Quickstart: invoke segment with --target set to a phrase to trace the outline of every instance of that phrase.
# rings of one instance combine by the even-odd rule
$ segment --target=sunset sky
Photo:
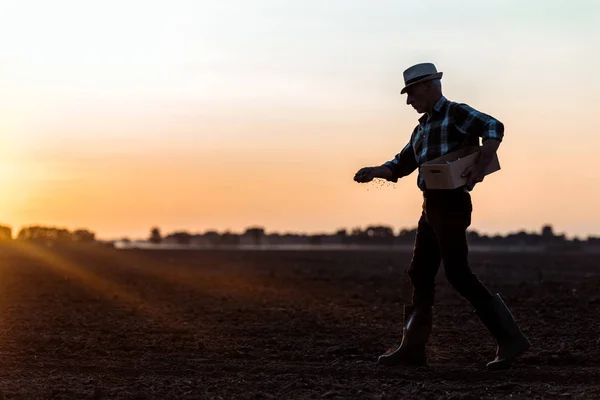
[[[16,229],[29,223],[93,229],[100,238],[145,237],[153,225],[166,232],[183,229],[198,233],[209,229],[240,231],[251,225],[262,225],[269,231],[332,232],[338,228],[384,224],[397,228],[417,226],[421,199],[414,174],[394,184],[357,184],[351,179],[359,167],[387,162],[404,146],[419,116],[400,94],[403,69],[418,62],[434,62],[443,74],[444,95],[495,116],[506,125],[505,140],[498,151],[502,170],[490,176],[473,191],[473,228],[489,234],[539,230],[544,223],[552,223],[556,231],[572,236],[600,235],[600,111],[600,3],[596,1],[510,0],[413,1],[285,0],[54,1],[4,0],[0,3],[0,222]]]

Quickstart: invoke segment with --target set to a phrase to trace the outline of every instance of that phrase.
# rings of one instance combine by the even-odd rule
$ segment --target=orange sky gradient
[[[4,133],[0,139],[0,222],[17,229],[27,223],[90,228],[102,238],[146,237],[152,225],[166,233],[181,229],[199,233],[210,229],[241,232],[250,225],[264,226],[268,231],[325,232],[374,224],[392,225],[395,229],[416,227],[421,199],[414,174],[394,184],[357,184],[351,179],[358,168],[388,161],[405,145],[418,117],[399,93],[404,69],[415,62],[432,61],[444,72],[443,91],[449,99],[466,103],[501,120],[506,125],[505,140],[498,153],[502,169],[489,177],[473,191],[474,212],[472,228],[488,234],[539,230],[543,224],[552,223],[556,231],[581,237],[600,233],[600,174],[596,160],[600,148],[599,79],[600,7],[591,2],[581,2],[581,14],[564,15],[569,2],[534,2],[530,9],[519,9],[516,3],[482,5],[472,1],[470,16],[451,15],[457,24],[445,24],[442,16],[456,11],[435,1],[426,6],[384,1],[377,7],[307,2],[304,10],[288,2],[259,1],[252,8],[240,2],[223,2],[230,6],[188,1],[146,3],[132,1],[115,16],[120,3],[110,1],[93,9],[75,2],[61,1],[40,11],[46,18],[29,16],[30,2],[10,2],[0,19],[0,44],[8,46],[0,61],[0,127]],[[419,17],[429,16],[439,22],[427,33],[417,35]]]

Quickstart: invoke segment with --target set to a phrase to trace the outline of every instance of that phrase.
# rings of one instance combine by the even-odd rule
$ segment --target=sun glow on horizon
[[[591,1],[530,1],[482,2],[466,0],[460,10],[448,2],[359,2],[307,0],[301,4],[290,1],[258,0],[251,3],[238,0],[110,1],[95,3],[76,1],[6,0],[0,7],[0,161],[0,223],[17,227],[34,223],[91,228],[101,237],[146,236],[151,226],[158,225],[165,230],[240,230],[252,224],[280,231],[327,231],[382,222],[398,228],[415,226],[421,200],[412,175],[386,190],[372,190],[351,181],[356,168],[388,161],[403,147],[418,118],[399,93],[405,66],[430,59],[444,72],[443,85],[445,95],[498,117],[508,128],[500,151],[501,171],[474,191],[474,229],[486,232],[534,230],[549,222],[559,231],[582,235],[599,233],[600,177],[594,163],[600,138],[593,130],[600,120],[592,108],[600,99],[600,81],[594,73],[600,66],[600,5]],[[423,18],[429,19],[431,29],[421,30]]]

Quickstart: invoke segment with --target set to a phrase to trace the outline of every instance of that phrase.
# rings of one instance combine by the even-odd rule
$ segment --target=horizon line
[[[370,224],[334,228],[326,230],[312,230],[314,231],[302,230],[296,231],[291,228],[283,230],[271,230],[260,224],[250,224],[240,230],[236,230],[227,228],[220,229],[214,228],[198,230],[179,228],[167,230],[162,229],[158,224],[150,224],[146,235],[141,236],[137,235],[96,235],[98,240],[113,241],[126,239],[135,240],[145,240],[150,236],[152,229],[158,228],[162,237],[177,233],[187,233],[191,235],[203,235],[207,233],[242,235],[249,230],[256,229],[262,229],[265,235],[301,235],[305,236],[336,235],[336,233],[344,230],[348,235],[355,229],[365,231],[371,228],[390,228],[395,236],[404,230],[412,231],[417,229],[417,225],[406,227],[396,227],[390,224],[372,223]],[[566,238],[578,238],[583,239],[600,237],[600,234],[590,232],[583,234],[568,235],[564,232],[555,232],[553,223],[544,223],[536,230],[528,230],[524,228],[515,228],[502,232],[488,232],[469,227],[466,232],[475,232],[483,236],[493,237],[494,236],[504,236],[521,233],[532,234],[541,234],[544,228],[549,227],[555,236],[563,236]],[[21,225],[17,228],[7,224],[0,224],[0,227],[10,228],[16,237],[22,229],[30,227],[39,227],[61,229],[65,229],[71,232],[78,230],[87,230],[95,234],[97,232],[92,228],[79,225],[69,228],[64,225],[54,224],[30,223]]]

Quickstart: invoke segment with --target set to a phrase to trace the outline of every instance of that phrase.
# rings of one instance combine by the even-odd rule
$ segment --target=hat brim
[[[437,72],[439,73],[432,74],[424,77],[418,80],[406,85],[401,91],[401,94],[405,94],[408,88],[422,82],[438,79],[442,78],[443,74],[443,72]]]

